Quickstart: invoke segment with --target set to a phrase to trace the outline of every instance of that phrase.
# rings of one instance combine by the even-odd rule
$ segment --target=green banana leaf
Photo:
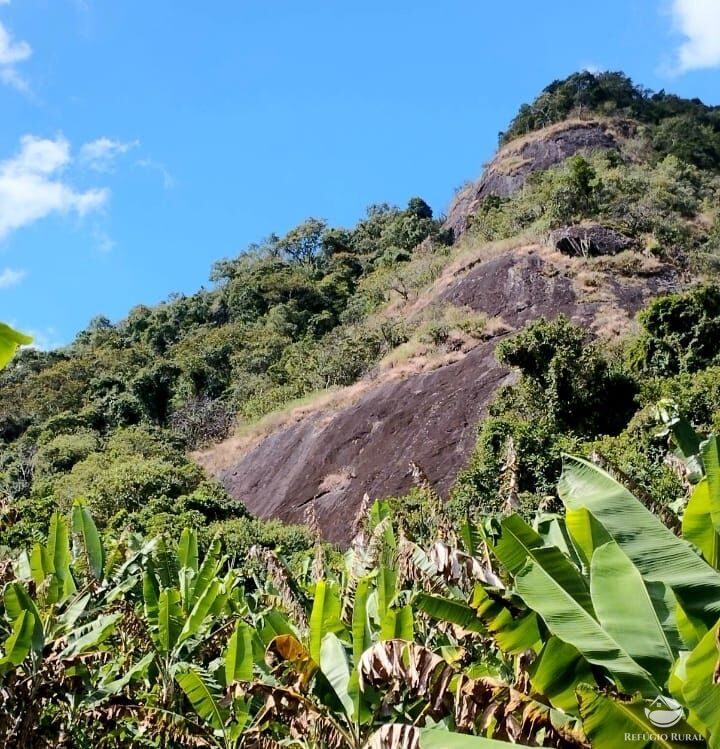
[[[707,478],[703,478],[695,487],[684,511],[682,522],[682,534],[686,540],[698,547],[706,561],[716,569],[720,566],[720,534],[713,524],[711,515],[712,511],[710,491],[710,487]]]
[[[10,583],[5,587],[3,599],[6,614],[13,623],[18,619],[23,612],[30,612],[33,616],[33,625],[32,648],[37,655],[42,654],[45,642],[45,636],[43,622],[37,606],[23,586],[18,583]]]
[[[186,527],[182,532],[178,545],[177,555],[181,566],[190,569],[194,572],[198,572],[199,558],[197,536],[197,532]]]
[[[713,435],[702,445],[701,454],[705,471],[705,477],[709,488],[709,492],[712,523],[717,532],[720,532],[720,445],[718,442],[717,436]]]
[[[580,654],[577,649],[552,635],[544,645],[537,658],[529,670],[530,680],[534,690],[549,700],[554,707],[572,715],[578,715],[578,704],[575,689],[581,683],[594,684],[595,680],[590,665]]]
[[[88,570],[97,580],[101,580],[103,576],[104,560],[104,552],[100,537],[94,522],[84,500],[76,499],[72,508],[72,518],[73,532],[79,540],[81,547],[78,554],[82,553]]]
[[[163,588],[175,587],[178,583],[178,562],[176,554],[172,552],[168,549],[164,540],[161,536],[158,540],[152,566],[153,573]]]
[[[61,658],[72,658],[72,657],[94,649],[110,636],[114,632],[116,624],[122,617],[122,612],[112,614],[102,615],[75,631],[70,639],[68,644],[61,654]]]
[[[144,612],[148,625],[152,631],[157,628],[158,620],[158,604],[159,588],[151,567],[151,562],[148,562],[148,567],[143,575],[143,594]]]
[[[65,631],[70,630],[85,611],[92,597],[92,593],[87,593],[83,595],[76,595],[73,599],[68,602],[66,607],[62,613],[58,616],[58,622]]]
[[[163,653],[169,653],[174,647],[182,628],[182,612],[180,604],[180,593],[175,589],[163,589],[158,598],[158,617],[157,644]]]
[[[427,614],[436,620],[452,623],[468,631],[480,633],[486,632],[487,628],[474,609],[464,603],[441,596],[424,593],[420,593],[415,598],[413,602],[416,609]]]
[[[15,667],[21,664],[27,657],[31,651],[34,627],[34,615],[29,611],[22,610],[13,623],[13,628],[10,635],[3,644],[3,650],[4,654],[0,662],[0,668],[5,664],[10,664]]]
[[[720,621],[702,639],[698,645],[679,663],[674,674],[680,685],[680,695],[677,686],[673,690],[676,697],[682,701],[691,711],[689,721],[706,735],[710,749],[718,749],[720,745],[720,684],[716,683],[716,673],[720,672]]]
[[[370,579],[367,575],[359,580],[355,590],[351,621],[353,652],[353,662],[357,664],[363,652],[370,646],[372,638],[372,633],[370,627],[368,608],[368,600],[370,593]]]
[[[595,549],[612,539],[604,528],[585,507],[572,510],[567,508],[565,518],[566,526],[575,549],[582,562],[584,570],[589,573],[591,560]]]
[[[672,738],[672,734],[681,735],[697,733],[682,719],[670,729],[659,728],[652,723],[645,712],[650,706],[650,701],[637,696],[629,700],[622,701],[616,698],[599,693],[587,685],[580,685],[577,691],[583,728],[590,741],[592,749],[617,749],[621,747],[631,747],[635,749],[679,749],[685,746],[702,746],[702,742],[692,741],[686,743]]]
[[[591,594],[598,620],[606,632],[639,664],[652,674],[658,685],[666,682],[673,664],[682,645],[675,621],[675,598],[654,600],[637,569],[613,540],[596,549],[591,562]],[[652,588],[656,593],[659,588]]]
[[[565,642],[574,646],[589,662],[607,669],[617,681],[620,688],[627,692],[640,691],[644,694],[657,694],[659,690],[650,673],[634,660],[591,614],[576,601],[554,577],[552,566],[546,559],[543,563],[531,559],[515,579],[518,592],[528,606],[538,613],[552,633]],[[536,550],[538,555],[550,550]]]
[[[382,620],[380,631],[380,640],[389,640],[393,639],[414,640],[414,619],[412,607],[409,605],[398,608],[389,608]]]
[[[53,565],[53,571],[58,578],[62,587],[62,595],[66,597],[75,594],[76,588],[70,569],[71,560],[70,545],[70,535],[66,519],[61,514],[56,512],[51,516],[47,544],[47,551]]]
[[[514,575],[518,574],[529,558],[551,571],[554,578],[573,599],[589,613],[593,615],[593,608],[588,586],[578,570],[564,554],[557,547],[545,545],[544,540],[516,513],[504,519],[501,524],[502,534],[492,547],[495,554],[502,564]]]
[[[214,538],[207,553],[197,572],[189,599],[189,605],[192,606],[203,594],[207,588],[216,577],[222,565],[223,561],[220,557],[221,544],[219,538]]]
[[[36,586],[42,585],[46,578],[54,572],[53,564],[46,548],[39,543],[35,543],[30,554],[30,566],[31,574]]]
[[[248,681],[252,679],[253,667],[252,629],[239,619],[229,640],[224,656],[224,662],[226,686],[236,681]]]
[[[309,651],[312,658],[315,662],[319,662],[321,645],[323,639],[328,632],[338,633],[345,629],[341,619],[342,604],[339,592],[339,588],[336,583],[320,579],[316,584],[312,610],[309,622]]]
[[[539,629],[537,615],[533,610],[514,617],[506,602],[490,595],[479,582],[475,586],[471,604],[472,608],[477,612],[478,617],[482,620],[502,651],[512,655],[517,655],[528,649],[536,650],[543,639]]]
[[[546,546],[556,546],[571,561],[573,565],[579,569],[583,568],[583,560],[579,555],[570,535],[566,522],[565,517],[556,514],[544,513],[539,513],[534,520],[533,527],[543,540]]]
[[[105,695],[117,695],[135,679],[143,675],[155,658],[155,652],[151,652],[147,654],[125,672],[122,677],[109,681],[102,681],[99,686],[100,691]]]
[[[463,543],[463,550],[470,556],[476,557],[480,554],[485,537],[481,530],[477,525],[473,524],[468,520],[464,520],[460,526],[459,532],[459,536]]]
[[[206,624],[206,620],[218,594],[221,585],[220,581],[215,579],[196,602],[192,610],[183,624],[182,628],[178,636],[177,643],[179,645],[189,639],[197,636],[201,634]]]
[[[17,331],[4,323],[0,323],[0,369],[4,368],[14,356],[17,350],[20,345],[27,345],[32,343],[33,338]]]
[[[199,717],[214,729],[223,732],[228,714],[227,710],[221,708],[218,701],[219,689],[208,676],[202,675],[196,670],[190,667],[186,670],[176,673],[175,678]]]
[[[377,566],[376,582],[377,614],[378,619],[376,624],[380,625],[390,607],[391,603],[397,592],[397,574],[395,570],[388,566],[382,563]]]
[[[352,718],[357,712],[354,698],[350,693],[350,684],[351,672],[344,646],[335,634],[329,632],[323,638],[320,650],[319,667],[334,691],[343,707],[348,717]]]
[[[559,494],[568,509],[574,510],[583,507],[590,511],[631,560],[645,581],[665,583],[672,588],[688,615],[695,616],[711,627],[720,615],[720,574],[706,563],[689,545],[671,532],[624,487],[607,473],[585,460],[565,455],[562,475],[558,487]]]

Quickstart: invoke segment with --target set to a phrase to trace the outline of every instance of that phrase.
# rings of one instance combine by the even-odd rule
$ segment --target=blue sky
[[[0,318],[34,333],[42,346],[65,344],[98,313],[120,320],[134,304],[159,302],[174,291],[190,293],[206,283],[211,263],[274,231],[283,232],[312,214],[338,225],[352,225],[372,202],[402,203],[419,194],[441,213],[462,181],[476,177],[517,107],[553,80],[581,68],[622,70],[644,85],[720,104],[720,3],[716,0],[607,0],[603,3],[453,0],[324,0],[218,0],[202,4],[185,0],[0,0]]]

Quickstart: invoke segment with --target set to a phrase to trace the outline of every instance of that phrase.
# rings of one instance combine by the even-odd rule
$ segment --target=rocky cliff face
[[[445,226],[453,231],[456,239],[466,231],[469,217],[477,210],[481,202],[489,196],[508,197],[522,187],[528,175],[532,172],[549,168],[578,153],[615,147],[622,138],[629,134],[627,127],[622,123],[591,120],[564,122],[534,133],[510,143],[497,153],[478,180],[466,186],[457,194],[449,207]]]
[[[477,424],[498,387],[511,375],[493,357],[497,338],[477,344],[432,368],[417,372],[388,372],[366,380],[332,408],[320,408],[281,426],[250,444],[230,443],[201,454],[198,459],[219,479],[231,494],[243,500],[250,511],[262,517],[278,517],[288,521],[302,522],[306,505],[315,499],[317,516],[328,539],[341,544],[348,541],[353,518],[364,492],[375,498],[400,494],[411,488],[410,460],[420,465],[441,495],[446,494],[473,449]],[[639,283],[629,279],[615,279],[608,273],[600,282],[605,294],[585,290],[578,281],[573,264],[581,261],[535,246],[516,249],[494,258],[480,255],[438,282],[428,295],[430,303],[448,303],[469,308],[503,320],[507,330],[516,330],[532,319],[563,314],[588,327],[614,320],[624,327],[649,296],[675,288],[673,276],[661,273]]]

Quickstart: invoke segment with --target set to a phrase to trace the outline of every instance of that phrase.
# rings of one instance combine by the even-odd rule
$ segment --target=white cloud
[[[684,36],[685,40],[678,49],[677,63],[681,72],[697,69],[720,67],[720,2],[716,0],[672,0],[672,12],[676,27]]]
[[[33,329],[27,329],[20,325],[15,324],[11,325],[22,331],[33,338],[33,342],[30,344],[30,348],[45,351],[52,350],[64,346],[65,342],[60,339],[56,330],[54,327],[47,327],[43,330]]]
[[[29,87],[26,81],[16,69],[17,64],[26,60],[32,55],[32,48],[26,41],[15,41],[2,23],[0,23],[0,81],[23,91],[27,91]]]
[[[0,272],[0,289],[9,287],[17,284],[23,280],[26,275],[25,270],[17,270],[8,267],[1,271]]]
[[[92,232],[92,238],[95,240],[97,248],[101,253],[108,253],[112,251],[116,245],[116,242],[104,231],[96,228]]]
[[[105,204],[110,192],[104,188],[95,188],[84,191],[77,191],[58,174],[71,162],[70,146],[67,140],[60,136],[53,140],[27,135],[21,139],[19,152],[15,156],[0,163],[0,241],[13,231],[54,213],[75,213],[81,217]]]
[[[91,142],[84,144],[80,150],[80,162],[92,169],[102,172],[110,171],[113,163],[116,158],[126,153],[131,149],[139,145],[139,141],[123,142],[105,137],[101,137]]]
[[[160,162],[155,161],[151,159],[142,159],[135,162],[137,166],[150,169],[157,171],[161,174],[163,182],[163,187],[166,189],[170,189],[175,186],[176,182],[165,166],[165,165]]]

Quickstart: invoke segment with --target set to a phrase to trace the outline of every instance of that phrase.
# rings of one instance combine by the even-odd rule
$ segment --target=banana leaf
[[[0,323],[0,369],[4,368],[14,356],[19,346],[32,343],[33,338],[17,331],[4,323]]]
[[[554,577],[552,567],[545,559],[545,564],[530,559],[525,568],[516,576],[515,581],[518,592],[528,606],[541,616],[550,631],[560,639],[574,646],[589,662],[607,669],[616,680],[621,690],[631,692],[638,690],[645,694],[657,694],[659,689],[651,674],[633,659],[621,645],[611,636],[593,616],[576,601]]]
[[[676,603],[671,594],[669,598],[662,595],[665,590],[661,586],[647,587],[637,569],[613,540],[596,549],[591,564],[591,594],[598,620],[606,632],[627,651],[631,657],[653,675],[658,684],[665,684],[679,650],[683,648],[675,620]],[[651,591],[661,596],[655,601],[651,595]]]
[[[623,700],[600,693],[586,685],[580,685],[577,691],[583,728],[591,743],[592,749],[617,749],[621,747],[632,747],[636,749],[679,749],[684,746],[702,746],[702,741],[677,741],[672,735],[696,735],[695,731],[683,720],[673,725],[671,730],[660,728],[652,723],[646,713],[650,707],[649,701],[636,696],[629,700]]]
[[[514,575],[518,574],[529,558],[552,571],[553,577],[577,603],[592,615],[593,609],[588,587],[578,570],[572,563],[557,547],[547,546],[541,536],[537,533],[518,515],[514,514],[504,519],[501,524],[502,532],[500,538],[492,545],[493,551],[502,564]]]
[[[687,543],[676,536],[652,513],[648,510],[623,486],[604,471],[585,460],[566,455],[558,489],[560,496],[568,509],[573,510],[584,507],[590,511],[631,560],[646,582],[661,582],[670,586],[687,613],[705,622],[707,626],[712,626],[720,615],[720,574],[704,561]]]
[[[717,749],[720,745],[720,685],[718,677],[720,673],[720,621],[702,639],[698,645],[679,663],[674,675],[681,691],[675,686],[674,693],[691,710],[690,722],[707,736],[709,749]]]

